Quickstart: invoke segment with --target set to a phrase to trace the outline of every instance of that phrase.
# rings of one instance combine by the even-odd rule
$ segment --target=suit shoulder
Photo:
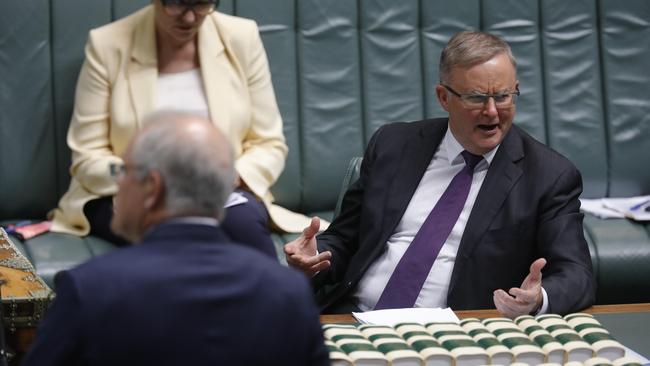
[[[135,253],[144,251],[141,246],[129,246],[131,247],[121,248],[91,259],[67,271],[74,277],[80,279],[93,278],[91,277],[115,274],[118,266],[123,266],[132,261]]]
[[[313,293],[308,281],[304,274],[294,269],[284,266],[277,261],[254,249],[235,244],[229,248],[228,253],[231,263],[236,261],[235,267],[240,268],[240,273],[245,273],[246,281],[251,281],[255,283],[255,293],[264,298],[267,303],[295,312],[306,307],[313,307]]]
[[[303,275],[295,270],[282,265],[275,259],[270,257],[266,254],[257,249],[235,242],[228,242],[227,245],[222,245],[222,256],[229,258],[231,262],[237,262],[241,265],[247,265],[249,273],[259,273],[273,281],[300,281]]]
[[[429,139],[435,136],[439,136],[443,135],[447,127],[447,118],[439,118],[437,119],[431,119],[408,122],[394,122],[383,125],[375,132],[368,143],[366,151],[372,151],[379,146],[389,149],[399,148],[411,142],[418,141],[422,139]]]
[[[258,27],[256,21],[246,18],[235,16],[230,15],[219,12],[214,12],[211,16],[222,28],[227,30],[234,35],[249,32],[258,32]]]
[[[211,15],[211,19],[218,30],[220,36],[226,47],[232,49],[238,54],[248,52],[251,42],[259,40],[261,44],[257,23],[253,20],[216,12]]]
[[[298,285],[307,284],[303,274],[291,268],[281,265],[276,261],[257,251],[250,249],[255,252],[256,262],[260,271],[264,272],[264,275],[272,281],[289,285],[290,284]]]
[[[569,170],[573,170],[579,173],[578,169],[570,159],[551,147],[542,143],[518,127],[514,126],[517,134],[521,139],[525,155],[533,158],[536,162],[540,162],[539,167],[547,170],[556,171],[559,173]]]
[[[91,30],[89,36],[93,43],[98,44],[103,46],[114,45],[117,47],[123,46],[125,43],[130,44],[132,35],[135,27],[147,17],[152,16],[153,11],[151,6],[147,6],[127,16],[107,24]]]
[[[216,31],[215,36],[218,36],[223,45],[227,53],[243,67],[247,74],[247,67],[261,54],[265,54],[264,47],[259,32],[257,24],[254,20],[238,17],[217,12],[213,12],[205,21],[202,27],[213,27]]]
[[[385,124],[379,127],[372,137],[379,138],[381,135],[391,139],[403,137],[406,138],[416,135],[428,134],[432,130],[446,129],[447,123],[447,118],[437,118],[433,119],[430,119],[414,121],[409,121],[393,122]]]
[[[251,273],[256,273],[267,281],[269,285],[276,285],[281,284],[284,288],[288,288],[292,291],[296,290],[295,286],[300,286],[304,285],[307,289],[308,282],[302,273],[289,267],[281,265],[278,261],[272,258],[258,250],[240,244],[234,243],[228,247],[229,255],[233,257],[239,257],[242,263],[245,263]]]

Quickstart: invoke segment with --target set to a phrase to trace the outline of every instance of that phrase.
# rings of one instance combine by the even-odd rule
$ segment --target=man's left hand
[[[493,297],[497,310],[505,316],[513,319],[518,316],[531,314],[542,306],[543,297],[542,292],[542,277],[541,270],[546,264],[545,258],[539,258],[532,263],[530,267],[530,272],[524,280],[519,288],[511,288],[507,293],[501,289],[495,290]]]

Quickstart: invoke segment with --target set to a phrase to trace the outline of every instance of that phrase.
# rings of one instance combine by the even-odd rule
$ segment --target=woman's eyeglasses
[[[179,16],[184,14],[191,9],[197,16],[204,16],[212,12],[216,7],[219,1],[202,1],[194,2],[179,0],[162,0],[163,7],[166,13],[170,16]]]

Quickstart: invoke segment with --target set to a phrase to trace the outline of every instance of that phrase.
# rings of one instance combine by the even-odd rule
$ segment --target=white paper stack
[[[450,308],[406,308],[404,309],[391,309],[362,312],[353,312],[352,314],[359,323],[364,324],[384,325],[393,326],[399,323],[409,322],[421,324],[436,322],[452,322],[459,323],[459,319]]]
[[[646,196],[640,196],[625,198],[611,198],[589,199],[580,199],[581,203],[581,211],[594,215],[600,218],[627,218],[638,221],[650,221],[650,195]]]

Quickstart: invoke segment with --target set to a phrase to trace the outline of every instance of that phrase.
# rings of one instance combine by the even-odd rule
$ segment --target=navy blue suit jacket
[[[595,284],[588,247],[584,237],[579,198],[582,189],[581,174],[569,160],[534,139],[516,126],[512,126],[495,155],[470,214],[459,246],[447,296],[447,304],[455,310],[494,308],[493,290],[520,287],[534,259],[545,257],[548,263],[543,270],[543,286],[549,296],[549,312],[562,314],[580,310],[593,304],[595,296]],[[359,180],[350,187],[343,199],[341,213],[318,239],[319,252],[332,251],[331,268],[318,274],[313,280],[315,287],[330,290],[319,293],[319,302],[325,313],[344,309],[343,303],[349,303],[355,287],[367,269],[387,249],[385,244],[402,217],[424,173],[447,130],[448,120],[444,118],[407,123],[386,124],[374,134],[365,152]]]
[[[32,348],[24,361],[24,365],[329,365],[327,350],[324,346],[318,314],[308,282],[302,274],[284,267],[255,250],[233,243],[216,227],[195,224],[163,223],[147,234],[141,244],[104,255],[56,277],[57,297],[43,320]]]

